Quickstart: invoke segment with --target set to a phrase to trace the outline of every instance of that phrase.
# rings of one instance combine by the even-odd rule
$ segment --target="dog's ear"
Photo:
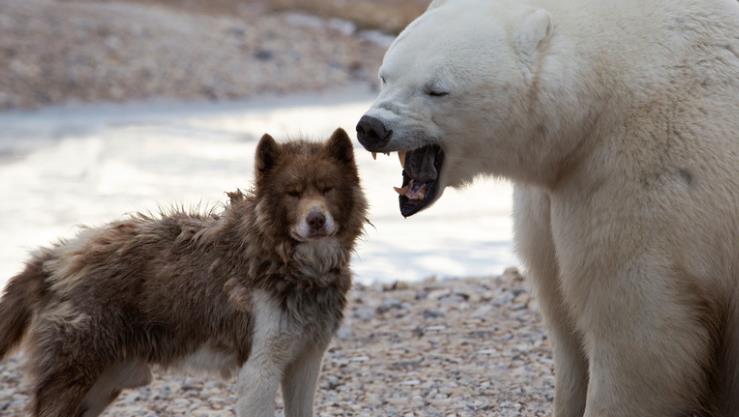
[[[257,147],[256,154],[256,173],[257,177],[267,174],[277,163],[281,150],[280,146],[270,134],[264,134],[261,139]]]
[[[345,164],[354,164],[354,154],[352,142],[345,130],[341,128],[337,128],[332,135],[326,144],[325,149],[331,157]]]

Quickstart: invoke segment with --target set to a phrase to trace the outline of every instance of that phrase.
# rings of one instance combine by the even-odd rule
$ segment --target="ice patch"
[[[281,139],[306,135],[318,139],[327,137],[338,125],[353,133],[355,124],[373,101],[373,93],[356,89],[328,94],[309,94],[221,104],[141,103],[136,104],[57,107],[37,111],[0,114],[0,149],[13,157],[0,157],[0,279],[0,283],[21,270],[29,250],[75,234],[79,224],[99,225],[128,213],[179,204],[189,207],[218,205],[227,199],[222,192],[250,186],[253,176],[253,155],[258,138],[266,131]],[[355,142],[358,164],[371,207],[370,218],[375,226],[368,226],[354,257],[353,268],[361,282],[423,279],[430,276],[440,277],[499,274],[508,266],[517,265],[511,246],[511,187],[505,183],[481,180],[464,191],[447,190],[434,207],[406,220],[399,214],[397,196],[392,190],[400,174],[396,155],[378,155],[377,162]]]

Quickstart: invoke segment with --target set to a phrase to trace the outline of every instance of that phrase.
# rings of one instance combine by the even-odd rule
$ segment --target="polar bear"
[[[553,343],[556,381],[555,417],[670,417],[686,415],[739,416],[739,7],[735,0],[437,0],[397,38],[386,54],[380,73],[382,86],[377,100],[357,125],[358,140],[371,152],[398,152],[404,167],[402,186],[398,188],[401,213],[408,217],[432,205],[448,186],[460,187],[481,174],[513,180],[515,244],[532,280]]]

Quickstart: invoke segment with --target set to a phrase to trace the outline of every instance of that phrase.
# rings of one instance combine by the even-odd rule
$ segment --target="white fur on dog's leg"
[[[281,308],[271,297],[268,293],[261,291],[255,291],[252,295],[252,302],[254,309],[254,331],[251,352],[249,358],[239,373],[239,399],[237,403],[237,417],[274,417],[275,398],[284,372],[288,364],[294,361],[303,344],[300,339],[301,334],[299,328],[291,328],[290,320],[284,316]]]
[[[259,361],[262,363],[257,364],[251,359],[241,370],[239,376],[239,388],[238,386],[239,398],[237,404],[237,417],[274,417],[275,414],[274,403],[280,381],[280,369],[267,363],[269,361]]]
[[[312,417],[313,413],[313,403],[316,386],[320,372],[325,346],[318,346],[314,344],[310,344],[306,348],[294,362],[287,368],[282,381],[283,394],[285,405],[285,417]]]
[[[517,250],[528,268],[527,275],[534,288],[543,315],[547,324],[548,334],[553,344],[556,385],[554,412],[554,417],[582,417],[585,409],[588,383],[588,363],[581,346],[581,339],[567,310],[560,288],[560,276],[551,229],[549,198],[544,191],[530,186],[516,185],[514,189],[514,225]]]

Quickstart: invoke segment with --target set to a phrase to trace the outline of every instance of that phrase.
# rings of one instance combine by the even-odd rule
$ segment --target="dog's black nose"
[[[312,231],[316,232],[322,230],[325,224],[326,220],[325,215],[321,212],[316,211],[312,211],[312,212],[308,214],[306,221]]]
[[[381,150],[390,140],[392,134],[392,130],[388,130],[382,121],[374,117],[364,115],[360,120],[356,127],[358,140],[369,151]]]

